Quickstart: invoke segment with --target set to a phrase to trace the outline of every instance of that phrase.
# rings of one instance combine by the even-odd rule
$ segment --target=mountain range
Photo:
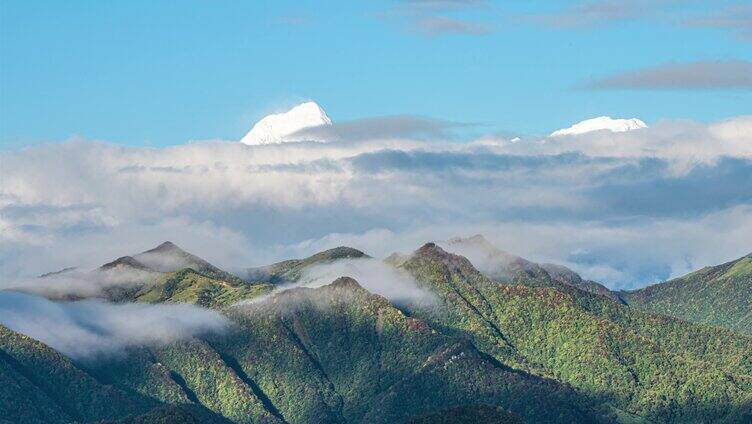
[[[752,283],[752,255],[639,290],[615,292],[560,265],[539,264],[500,250],[480,236],[428,243],[407,254],[394,254],[382,262],[350,247],[339,247],[310,256],[246,270],[241,276],[232,275],[169,242],[139,254],[121,257],[92,271],[72,269],[43,276],[25,286],[12,289],[64,303],[92,302],[163,305],[186,303],[216,311],[231,323],[226,331],[194,335],[165,343],[131,346],[119,354],[90,360],[72,358],[9,327],[0,326],[0,423],[181,423],[186,422],[247,423],[703,423],[744,423],[752,421],[752,339],[750,335],[750,298]],[[390,295],[366,290],[374,284],[342,275],[322,285],[308,285],[312,270],[348,263],[354,267],[363,261],[373,261],[403,277],[399,282],[427,294],[421,301],[395,302]]]

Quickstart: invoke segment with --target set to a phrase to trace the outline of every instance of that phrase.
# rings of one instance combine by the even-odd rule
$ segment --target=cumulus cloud
[[[592,81],[586,84],[586,88],[601,90],[612,89],[682,90],[735,89],[747,90],[752,89],[752,63],[742,60],[729,60],[727,61],[701,61],[689,63],[671,63],[639,70],[625,72]]]
[[[673,171],[680,173],[690,171],[694,166],[712,164],[724,157],[744,158],[748,159],[752,158],[752,116],[742,116],[724,120],[708,125],[686,121],[665,121],[656,123],[649,128],[616,133],[599,131],[564,137],[552,137],[537,143],[511,143],[505,140],[497,140],[497,149],[504,152],[527,155],[534,154],[546,154],[581,153],[590,157],[615,158],[652,158],[665,160]],[[487,145],[491,145],[490,140],[486,140]]]
[[[199,142],[159,149],[131,147],[79,140],[1,153],[0,218],[0,274],[5,281],[28,277],[74,265],[93,268],[124,254],[143,251],[168,239],[223,268],[256,266],[313,253],[321,246],[348,245],[378,255],[402,248],[411,250],[425,242],[470,233],[495,233],[492,228],[552,228],[545,236],[558,253],[536,254],[528,246],[545,249],[545,243],[531,242],[505,249],[533,260],[545,255],[548,262],[566,261],[606,276],[615,284],[640,284],[671,271],[655,261],[647,261],[652,269],[626,267],[617,256],[604,253],[619,243],[592,244],[586,257],[570,254],[576,247],[554,233],[572,235],[592,227],[639,231],[645,227],[629,226],[637,220],[686,220],[704,225],[703,217],[735,210],[745,215],[752,201],[748,187],[752,166],[752,117],[737,117],[709,124],[686,121],[651,122],[649,128],[619,133],[597,132],[565,137],[512,139],[486,137],[469,142],[446,139],[426,130],[420,138],[411,130],[395,136],[372,131],[378,124],[340,131],[339,139],[328,143],[298,142],[255,147],[229,142]],[[697,256],[707,243],[694,246],[662,245],[677,252],[659,257]],[[721,233],[730,233],[738,222],[726,218]],[[639,245],[621,245],[623,258]],[[744,254],[737,243],[726,255]],[[392,246],[386,242],[397,238],[411,242]],[[354,244],[368,238],[366,245]],[[712,232],[701,232],[712,239]]]
[[[0,291],[0,324],[40,341],[74,359],[85,361],[122,354],[129,347],[160,345],[225,330],[229,322],[216,312],[185,304],[160,305],[132,304],[115,305],[91,300],[75,302],[53,302],[37,296],[9,291]]]

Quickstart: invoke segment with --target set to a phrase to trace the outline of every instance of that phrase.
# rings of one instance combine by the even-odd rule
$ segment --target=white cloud
[[[314,252],[316,248],[336,240],[376,255],[404,248],[411,250],[428,240],[477,233],[496,233],[498,227],[517,235],[515,228],[551,228],[537,235],[542,241],[504,247],[511,252],[533,259],[545,256],[574,263],[578,269],[615,269],[601,273],[620,285],[632,278],[638,285],[657,275],[668,275],[667,264],[678,263],[670,253],[660,253],[667,262],[647,260],[652,268],[628,267],[612,252],[623,248],[622,257],[630,257],[640,244],[595,243],[597,237],[611,237],[605,229],[639,231],[634,222],[700,221],[703,217],[735,211],[745,216],[752,201],[752,117],[738,117],[710,124],[682,121],[660,121],[643,130],[618,133],[596,132],[568,137],[508,140],[488,137],[469,143],[432,139],[436,125],[399,124],[399,136],[385,134],[380,125],[360,124],[337,130],[339,140],[328,143],[299,142],[250,147],[236,142],[199,142],[161,149],[125,147],[79,140],[2,153],[0,175],[0,273],[6,281],[76,265],[94,267],[120,256],[145,250],[168,239],[222,267],[249,267]],[[593,228],[604,228],[592,236],[587,257],[565,254],[572,245],[561,234],[577,239]],[[726,219],[719,233],[730,234],[738,222]],[[691,254],[699,257],[708,244],[698,240]],[[691,248],[667,243],[660,247],[686,253]],[[430,137],[407,138],[415,129]],[[548,245],[561,250],[556,254],[546,251]]]
[[[122,354],[125,348],[137,346],[147,346],[164,344],[213,332],[222,332],[228,325],[228,321],[216,312],[185,304],[160,305],[132,304],[117,305],[91,300],[76,302],[53,302],[41,297],[8,291],[0,291],[0,324],[40,341],[74,359],[87,361]]]
[[[539,154],[558,154],[572,152],[580,153],[593,157],[626,158],[656,158],[668,161],[677,173],[686,173],[699,164],[711,164],[724,157],[752,158],[752,116],[740,116],[707,125],[688,121],[661,121],[649,128],[644,128],[637,131],[612,132],[606,131],[597,131],[570,135],[566,137],[552,137],[538,143],[512,143],[502,139],[498,140],[495,148],[499,151],[522,155]],[[485,139],[486,145],[492,145],[489,139]]]
[[[691,218],[635,218],[619,223],[598,221],[534,222],[515,220],[434,226],[422,226],[403,232],[395,232],[385,229],[372,230],[361,233],[331,234],[316,240],[308,240],[289,249],[290,255],[299,256],[306,251],[318,251],[344,244],[352,246],[377,256],[386,256],[394,252],[409,253],[428,241],[446,240],[453,237],[481,234],[503,250],[539,263],[557,263],[570,267],[586,278],[602,282],[614,289],[627,289],[634,288],[669,277],[676,277],[705,266],[716,265],[752,253],[752,203]],[[482,269],[486,263],[479,263]]]
[[[431,302],[435,301],[435,295],[425,289],[420,288],[417,282],[407,273],[377,259],[364,258],[356,259],[339,260],[332,263],[313,266],[307,269],[301,277],[299,285],[307,287],[319,287],[330,283],[340,277],[344,276],[353,278],[363,287],[373,293],[378,294],[397,304],[411,304]]]

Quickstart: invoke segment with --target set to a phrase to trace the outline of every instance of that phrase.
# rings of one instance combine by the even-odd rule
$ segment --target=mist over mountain
[[[665,1],[337,0],[331,1],[53,2],[3,1],[0,6],[0,424],[752,424],[752,14],[750,1]]]
[[[76,264],[89,269],[167,239],[196,252],[227,271],[235,266],[256,267],[346,244],[384,258],[394,250],[407,250],[426,240],[445,240],[458,234],[482,233],[496,243],[536,263],[561,263],[588,279],[616,289],[633,289],[744,255],[752,228],[750,217],[750,117],[741,116],[708,123],[684,121],[656,121],[646,128],[623,132],[595,131],[564,137],[523,137],[454,135],[478,130],[471,124],[404,115],[342,120],[294,131],[303,138],[277,143],[247,145],[236,141],[202,141],[161,148],[127,147],[84,139],[0,152],[2,163],[0,272],[4,282],[28,278]]]
[[[619,296],[625,299],[631,304],[649,311],[677,317],[686,320],[725,327],[752,336],[752,253],[741,258],[716,266],[706,267],[681,277],[633,291],[620,292]]]
[[[428,243],[414,251],[380,260],[345,246],[249,270],[246,275],[235,276],[169,242],[131,256],[123,256],[90,271],[75,270],[44,276],[0,292],[0,364],[3,368],[0,412],[12,422],[124,421],[129,416],[147,423],[169,418],[183,422],[292,423],[323,422],[432,422],[440,417],[455,423],[472,416],[483,422],[666,422],[746,422],[752,413],[751,342],[739,313],[749,304],[751,276],[746,257],[646,289],[650,293],[672,293],[672,299],[635,292],[612,292],[561,265],[535,263],[499,249],[481,235],[451,238],[438,244]],[[703,303],[712,290],[716,307],[711,311],[678,305]],[[730,330],[640,311],[663,312],[681,319],[727,326]],[[712,283],[712,289],[682,281],[711,281],[706,278],[729,283]],[[718,303],[719,295],[737,301]],[[29,410],[9,406],[34,404]],[[689,317],[676,311],[698,311]]]

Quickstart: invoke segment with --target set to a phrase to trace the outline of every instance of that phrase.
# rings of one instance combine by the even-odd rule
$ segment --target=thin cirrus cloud
[[[688,63],[670,63],[638,70],[624,72],[591,81],[583,85],[584,88],[598,90],[623,89],[634,90],[752,90],[752,62],[741,60],[728,60],[726,61],[700,61]]]
[[[675,0],[631,0],[625,1],[605,0],[575,1],[570,6],[549,12],[523,16],[521,20],[558,29],[574,29],[591,28],[622,23],[648,20],[658,24],[688,28],[725,30],[735,34],[740,41],[752,41],[752,5],[738,3],[722,6],[720,2]]]
[[[493,32],[494,28],[490,25],[462,16],[456,15],[475,11],[488,6],[486,2],[481,0],[403,0],[393,11],[398,16],[406,18],[412,30],[417,33],[430,37],[442,35],[484,35]]]
[[[492,29],[490,26],[478,23],[441,16],[430,16],[417,20],[417,29],[422,33],[430,36],[455,33],[456,34],[481,35],[491,33]]]
[[[734,5],[701,17],[695,17],[685,20],[684,25],[688,27],[703,28],[711,28],[732,31],[740,41],[752,41],[752,5]]]
[[[594,27],[619,22],[658,17],[680,3],[673,0],[637,0],[627,1],[599,0],[595,1],[576,2],[569,7],[548,13],[543,13],[522,17],[525,21],[537,23],[554,28],[564,29]]]

